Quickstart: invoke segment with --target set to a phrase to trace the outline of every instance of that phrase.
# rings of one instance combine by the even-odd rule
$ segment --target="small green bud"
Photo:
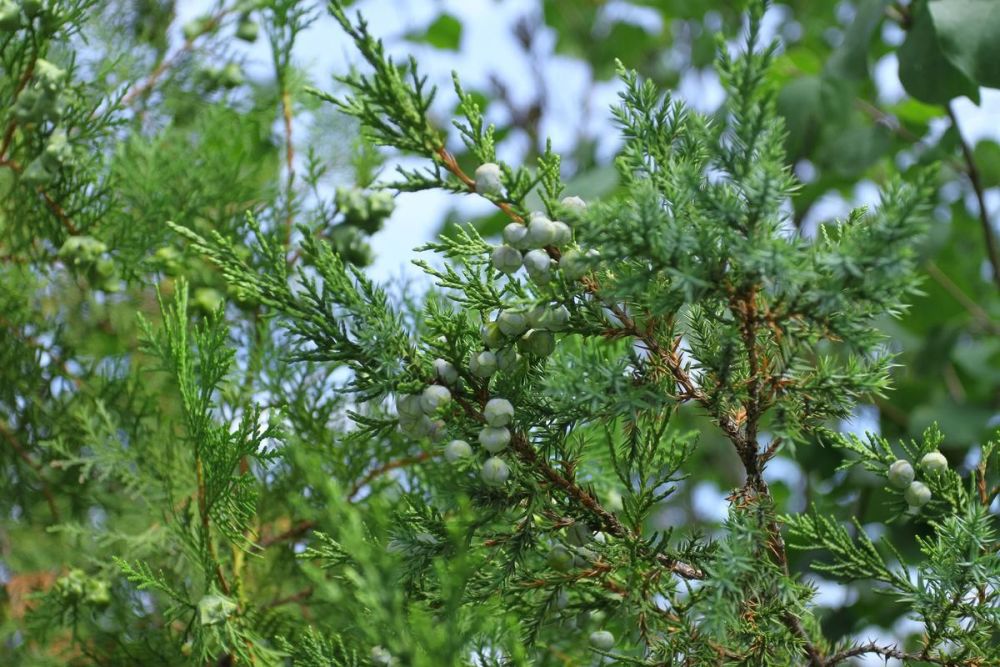
[[[249,15],[244,14],[239,21],[235,35],[239,39],[248,43],[252,43],[257,40],[259,33],[259,25],[249,17]]]
[[[224,297],[219,291],[213,288],[205,287],[194,289],[194,297],[193,299],[194,305],[207,313],[215,313],[224,302]]]
[[[0,31],[11,32],[18,30],[22,25],[22,18],[20,9],[15,3],[10,0],[0,0]]]
[[[493,350],[498,349],[506,343],[506,339],[497,322],[489,322],[481,327],[480,331],[481,339],[486,347]]]
[[[527,240],[529,247],[538,248],[542,248],[553,244],[557,237],[558,231],[553,222],[547,218],[543,217],[533,217],[528,225]]]
[[[39,85],[51,91],[56,90],[63,82],[66,76],[66,71],[52,63],[44,59],[38,58],[35,63],[35,78]]]
[[[476,376],[482,378],[488,378],[497,372],[497,359],[495,354],[490,351],[485,351],[473,354],[469,364],[471,373]]]
[[[930,500],[932,495],[931,491],[924,483],[917,481],[913,481],[907,488],[904,493],[904,497],[909,506],[915,509],[920,508],[927,504]]]
[[[948,461],[940,451],[936,450],[924,455],[920,462],[920,466],[929,473],[935,474],[942,473],[948,469]]]
[[[600,630],[591,633],[589,637],[589,641],[592,647],[599,650],[608,651],[615,645],[615,637],[610,631]]]
[[[447,461],[454,462],[462,458],[470,457],[472,453],[472,449],[468,442],[456,439],[451,441],[446,447],[445,450],[444,455]]]
[[[428,414],[432,414],[438,409],[448,404],[451,399],[451,393],[446,387],[439,385],[429,385],[423,392],[421,396],[421,406],[424,412]]]
[[[894,462],[889,468],[888,475],[888,479],[891,485],[900,489],[906,489],[915,478],[915,473],[911,464],[905,460],[901,459]]]
[[[495,268],[504,274],[511,275],[517,272],[523,264],[521,252],[512,246],[506,245],[495,246],[492,252],[491,259]]]
[[[59,579],[56,585],[59,592],[63,598],[72,601],[80,600],[84,596],[88,582],[88,578],[84,571],[79,569],[72,569],[64,576]]]
[[[224,623],[235,611],[237,607],[236,603],[229,599],[220,595],[211,594],[201,598],[198,603],[199,621],[204,626]]]
[[[453,385],[458,381],[459,375],[457,370],[453,364],[442,358],[434,359],[433,365],[436,376],[443,382],[449,385]]]
[[[203,34],[209,31],[213,26],[211,18],[207,16],[203,16],[192,20],[186,23],[182,28],[182,33],[186,41],[192,41]]]
[[[229,63],[220,71],[219,80],[222,85],[227,88],[234,88],[244,84],[244,75],[241,67],[236,63]]]
[[[480,443],[485,449],[491,453],[498,453],[509,445],[511,438],[510,430],[504,427],[499,428],[487,426],[480,431],[478,438]]]
[[[505,336],[514,337],[521,335],[528,329],[528,323],[525,314],[519,311],[507,310],[503,310],[500,314],[497,320],[497,327]]]
[[[499,165],[492,163],[485,163],[476,169],[475,174],[476,192],[483,194],[494,195],[499,195],[502,190],[501,171]]]
[[[86,587],[85,602],[98,607],[103,607],[109,605],[111,601],[110,588],[107,582],[91,578],[87,582]]]
[[[517,222],[511,222],[504,227],[503,234],[504,243],[516,249],[524,250],[528,248],[527,241],[527,235],[528,229],[524,224]]]
[[[53,131],[48,140],[43,154],[43,158],[47,167],[54,169],[66,164],[72,159],[72,149],[69,143],[66,131],[60,128]]]
[[[518,349],[523,353],[538,357],[545,357],[551,355],[555,348],[555,339],[551,333],[543,330],[531,329],[517,341]]]
[[[483,414],[487,424],[492,427],[503,427],[508,425],[512,420],[514,413],[514,409],[510,401],[502,398],[492,398],[485,405]]]
[[[491,457],[484,462],[481,474],[482,479],[488,484],[498,486],[504,484],[509,478],[510,474],[510,470],[506,463],[498,457]]]
[[[566,572],[572,568],[573,562],[573,556],[563,545],[555,545],[549,552],[547,558],[548,565],[553,569],[559,572]]]
[[[38,157],[31,161],[21,174],[20,178],[23,183],[29,187],[41,187],[49,183],[52,178],[52,174],[47,168],[42,157]]]
[[[40,14],[41,14],[44,9],[44,5],[42,0],[21,0],[21,7],[27,17],[34,18]]]

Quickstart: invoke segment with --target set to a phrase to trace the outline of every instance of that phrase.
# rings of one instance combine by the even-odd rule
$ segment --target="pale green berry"
[[[501,245],[495,247],[492,253],[491,258],[493,264],[496,269],[505,274],[511,275],[517,272],[523,264],[521,252],[515,248],[509,245]]]
[[[511,222],[505,226],[503,233],[503,237],[505,244],[516,249],[527,249],[527,228],[524,224],[517,222]]]
[[[569,309],[562,305],[547,309],[541,319],[540,327],[550,331],[561,331],[565,329],[568,324],[570,317]]]
[[[428,414],[432,414],[438,409],[448,404],[451,399],[451,393],[446,387],[439,385],[429,385],[423,392],[421,396],[421,406],[423,411]]]
[[[371,664],[381,667],[387,667],[393,664],[393,656],[388,650],[381,646],[374,646],[370,652]]]
[[[948,469],[948,461],[940,451],[936,450],[924,455],[920,462],[920,466],[929,473],[936,474],[941,473]]]
[[[529,276],[534,281],[540,284],[546,284],[551,279],[551,273],[552,261],[548,254],[542,249],[537,249],[526,252],[523,258],[525,268]]]
[[[538,248],[542,248],[553,244],[557,237],[558,231],[553,222],[547,218],[543,217],[535,217],[528,223],[527,242],[529,247]]]
[[[577,546],[581,546],[589,542],[593,539],[593,534],[587,525],[578,521],[567,528],[566,533],[566,540],[571,544]]]
[[[581,278],[591,271],[594,266],[594,263],[599,254],[596,250],[591,249],[584,253],[577,250],[569,250],[564,253],[560,259],[559,266],[564,277],[570,280],[577,280]]]
[[[930,500],[932,495],[931,491],[924,483],[917,481],[913,481],[907,488],[904,493],[904,497],[906,501],[911,508],[920,508],[927,504]]]
[[[520,351],[527,354],[538,357],[544,357],[549,355],[555,350],[555,341],[553,335],[549,332],[536,329],[532,329],[519,339],[517,344]]]
[[[259,34],[259,25],[247,15],[242,15],[235,34],[237,38],[250,43],[255,42]]]
[[[425,415],[417,417],[413,417],[405,415],[400,415],[399,420],[400,430],[409,437],[417,439],[426,437],[436,431],[436,427],[435,422]]]
[[[592,647],[599,650],[608,651],[615,645],[615,637],[611,632],[604,630],[600,630],[591,633],[589,637],[589,641]]]
[[[236,603],[225,597],[215,594],[203,596],[198,603],[199,620],[202,625],[210,625],[223,623],[228,618],[235,612],[237,607]]]
[[[543,324],[548,308],[545,304],[537,304],[527,311],[526,315],[529,326],[534,329],[539,329],[544,328]]]
[[[560,610],[564,609],[568,606],[569,602],[569,598],[568,594],[564,589],[560,589],[557,594],[553,602],[554,607]]]
[[[474,375],[481,378],[488,378],[497,372],[497,359],[495,354],[490,351],[483,351],[473,355],[470,361],[470,372]]]
[[[514,413],[514,409],[510,401],[502,398],[492,398],[485,404],[483,415],[488,425],[492,427],[503,427],[508,425],[512,420]]]
[[[472,453],[472,449],[468,442],[456,439],[451,441],[446,447],[445,450],[444,455],[447,461],[454,462],[462,458],[470,457]]]
[[[559,221],[553,221],[552,224],[555,230],[555,237],[552,243],[556,246],[561,247],[569,244],[572,240],[572,230],[565,222]]]
[[[585,212],[587,205],[583,199],[577,196],[569,196],[562,199],[560,203],[563,209],[578,219]]]
[[[397,397],[397,411],[401,418],[408,417],[412,419],[416,419],[424,415],[423,414],[421,395],[402,395]]]
[[[488,426],[482,429],[479,434],[478,439],[480,443],[485,449],[491,453],[497,453],[506,448],[510,444],[511,436],[509,429],[502,427],[499,428]]]
[[[519,311],[506,310],[501,312],[497,320],[498,327],[503,334],[510,337],[515,337],[524,333],[528,328],[528,324],[527,319],[524,313]]]
[[[565,572],[572,568],[574,558],[570,552],[562,545],[555,545],[549,552],[547,556],[547,563],[553,569],[559,572]]]
[[[476,168],[475,175],[476,191],[482,194],[499,195],[502,189],[501,172],[499,165],[492,163],[486,163]]]
[[[515,369],[521,363],[521,357],[514,347],[507,347],[497,352],[496,355],[498,369],[505,372],[509,372]]]
[[[901,459],[894,462],[889,468],[888,475],[888,479],[891,485],[900,489],[904,489],[908,487],[915,478],[915,473],[911,464],[905,460]]]
[[[459,376],[458,372],[454,365],[442,358],[434,359],[433,365],[435,374],[440,380],[446,384],[452,385],[458,380]]]
[[[490,349],[497,349],[501,347],[506,343],[506,339],[497,322],[489,322],[481,327],[480,332],[481,338],[485,346]]]
[[[444,437],[446,429],[446,425],[444,421],[440,419],[435,420],[430,420],[430,424],[426,427],[427,433],[427,437],[434,442],[438,442]]]
[[[508,466],[503,460],[498,457],[491,457],[484,462],[481,473],[481,477],[487,484],[499,486],[505,483],[509,478],[510,474],[510,470]]]

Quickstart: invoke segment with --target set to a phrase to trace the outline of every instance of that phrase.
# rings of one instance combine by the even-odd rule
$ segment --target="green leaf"
[[[846,30],[844,40],[827,61],[827,70],[833,75],[849,79],[866,79],[868,75],[868,54],[872,39],[884,16],[884,10],[888,0],[863,0],[859,4],[855,18],[850,28]]]
[[[789,158],[793,160],[811,153],[817,139],[823,116],[822,111],[822,78],[814,76],[807,76],[792,80],[780,91],[777,101],[778,112],[784,117],[787,134],[785,143]]]
[[[991,188],[1000,185],[1000,144],[991,140],[982,140],[976,144],[974,151],[974,160],[978,170],[984,188]]]
[[[1000,8],[994,0],[931,0],[927,6],[935,27],[941,49],[951,63],[980,85],[990,87],[1000,87]]]
[[[978,104],[979,94],[977,83],[953,62],[944,50],[927,3],[923,2],[916,4],[912,17],[912,24],[903,43],[898,50],[900,80],[907,92],[921,101],[933,104],[945,104],[953,98],[964,94]]]
[[[411,33],[406,38],[417,43],[426,43],[438,49],[456,51],[460,47],[463,27],[460,21],[450,14],[443,13],[422,32]]]

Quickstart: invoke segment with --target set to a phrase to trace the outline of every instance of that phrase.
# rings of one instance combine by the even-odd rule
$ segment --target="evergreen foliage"
[[[88,71],[76,28],[89,4],[42,7],[21,0],[17,21],[0,17],[0,118],[7,129],[0,152],[3,329],[0,437],[5,444],[2,537],[12,545],[11,572],[43,572],[3,606],[2,644],[15,665],[253,664],[258,665],[840,665],[866,655],[931,665],[1000,665],[1000,565],[996,502],[1000,489],[1000,443],[984,443],[970,466],[950,467],[937,426],[912,443],[843,434],[834,427],[860,403],[888,393],[896,357],[880,318],[902,316],[920,286],[917,248],[926,231],[937,173],[926,168],[887,181],[877,206],[823,226],[814,240],[798,233],[789,217],[799,186],[785,161],[787,139],[772,74],[779,47],[761,36],[765,2],[751,2],[738,51],[721,42],[716,66],[728,97],[720,114],[698,114],[619,62],[621,93],[612,113],[625,141],[615,163],[623,189],[611,198],[583,203],[562,180],[562,159],[549,145],[530,166],[504,163],[479,103],[454,76],[457,130],[474,167],[464,167],[429,114],[435,93],[413,59],[402,64],[337,0],[328,8],[366,62],[330,91],[309,85],[292,64],[292,45],[317,16],[294,2],[225,5],[187,26],[177,52],[135,30],[152,70],[126,56]],[[413,295],[376,282],[362,268],[372,259],[365,238],[379,230],[395,205],[389,193],[425,190],[485,198],[506,218],[502,241],[462,224],[422,247],[416,263],[435,284],[427,294]],[[895,523],[914,527],[909,546],[860,522],[846,506],[793,512],[768,483],[766,469],[777,456],[822,447],[842,453],[841,474],[875,477]],[[828,635],[817,609],[813,573],[869,586],[924,627],[918,644],[881,644]],[[723,438],[743,471],[718,529],[663,524],[659,514],[678,490],[698,479],[697,452],[707,434]],[[296,160],[292,135],[300,92],[362,137],[351,154],[355,184],[325,195],[334,176],[318,151]],[[211,69],[191,54],[200,39],[257,40],[259,31],[270,43],[275,86],[247,86],[236,61]],[[376,184],[381,156],[372,146],[406,153],[424,161]],[[49,310],[65,325],[38,328],[37,310]],[[901,460],[912,466],[905,481],[889,471]],[[140,82],[107,96],[108,81]],[[108,323],[110,342],[87,335]]]

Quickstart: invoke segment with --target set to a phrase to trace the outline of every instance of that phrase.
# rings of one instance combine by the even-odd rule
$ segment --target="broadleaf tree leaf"
[[[1000,17],[1000,5],[994,0],[931,0],[927,5],[942,50],[951,63],[980,85],[990,87],[1000,87]]]
[[[903,43],[898,51],[900,81],[909,94],[920,101],[932,104],[945,104],[955,97],[965,95],[978,104],[979,100],[978,86],[972,78],[952,62],[942,49],[934,23],[926,2],[918,2],[914,7],[911,26]]]
[[[889,0],[862,0],[857,9],[854,21],[845,32],[844,40],[831,55],[827,63],[827,71],[836,76],[849,79],[864,79],[868,78],[869,51],[873,37],[885,15],[884,10]]]
[[[444,12],[428,26],[425,30],[412,33],[407,36],[410,41],[428,44],[438,49],[456,51],[460,48],[463,27],[461,22],[455,17]]]

